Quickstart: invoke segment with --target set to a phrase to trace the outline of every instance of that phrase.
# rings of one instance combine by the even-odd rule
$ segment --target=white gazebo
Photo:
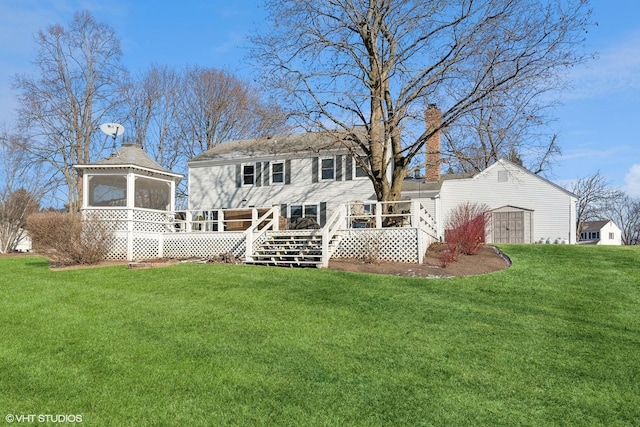
[[[174,173],[165,169],[147,155],[139,144],[125,144],[107,157],[93,163],[73,166],[82,175],[83,189],[81,210],[86,214],[93,213],[98,217],[109,222],[111,228],[115,234],[116,246],[121,246],[122,258],[129,260],[134,259],[134,242],[139,248],[145,233],[162,231],[169,218],[173,217],[175,209],[175,187],[182,180],[182,175]],[[126,238],[120,235],[126,232]]]

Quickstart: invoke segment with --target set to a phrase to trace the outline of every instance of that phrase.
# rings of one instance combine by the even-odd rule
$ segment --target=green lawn
[[[559,245],[531,246],[501,246],[515,263],[510,269],[483,276],[453,279],[419,279],[357,274],[325,270],[223,265],[186,265],[144,270],[127,270],[124,266],[50,272],[45,259],[33,257],[0,258],[0,414],[81,414],[83,426],[213,426],[226,425],[343,426],[600,425],[613,426],[640,425],[640,247],[607,248]]]

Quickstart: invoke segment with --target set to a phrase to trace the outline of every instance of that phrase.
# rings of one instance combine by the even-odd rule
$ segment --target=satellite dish
[[[107,135],[113,137],[114,140],[117,136],[118,136],[122,135],[124,131],[124,127],[120,124],[114,123],[104,123],[99,126],[100,130]]]
[[[115,149],[116,145],[115,141],[118,136],[122,135],[124,131],[124,127],[120,124],[116,123],[104,123],[99,126],[100,130],[108,136],[111,136],[113,139],[113,148]]]

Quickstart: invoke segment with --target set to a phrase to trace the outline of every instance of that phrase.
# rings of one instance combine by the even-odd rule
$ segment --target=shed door
[[[524,211],[514,211],[512,212],[494,212],[492,216],[493,222],[494,243],[524,243]]]

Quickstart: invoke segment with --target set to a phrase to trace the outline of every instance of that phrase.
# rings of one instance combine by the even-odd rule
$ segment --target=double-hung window
[[[283,162],[275,162],[271,164],[271,182],[274,184],[283,184],[285,181],[285,170]]]
[[[368,176],[366,171],[365,170],[362,165],[364,164],[368,165],[369,161],[367,156],[359,156],[359,159],[355,161],[355,177],[358,178],[363,178]]]
[[[335,158],[325,158],[321,160],[321,180],[331,180],[335,179]]]
[[[245,185],[254,185],[255,183],[255,165],[253,164],[246,164],[242,165],[242,184]]]

